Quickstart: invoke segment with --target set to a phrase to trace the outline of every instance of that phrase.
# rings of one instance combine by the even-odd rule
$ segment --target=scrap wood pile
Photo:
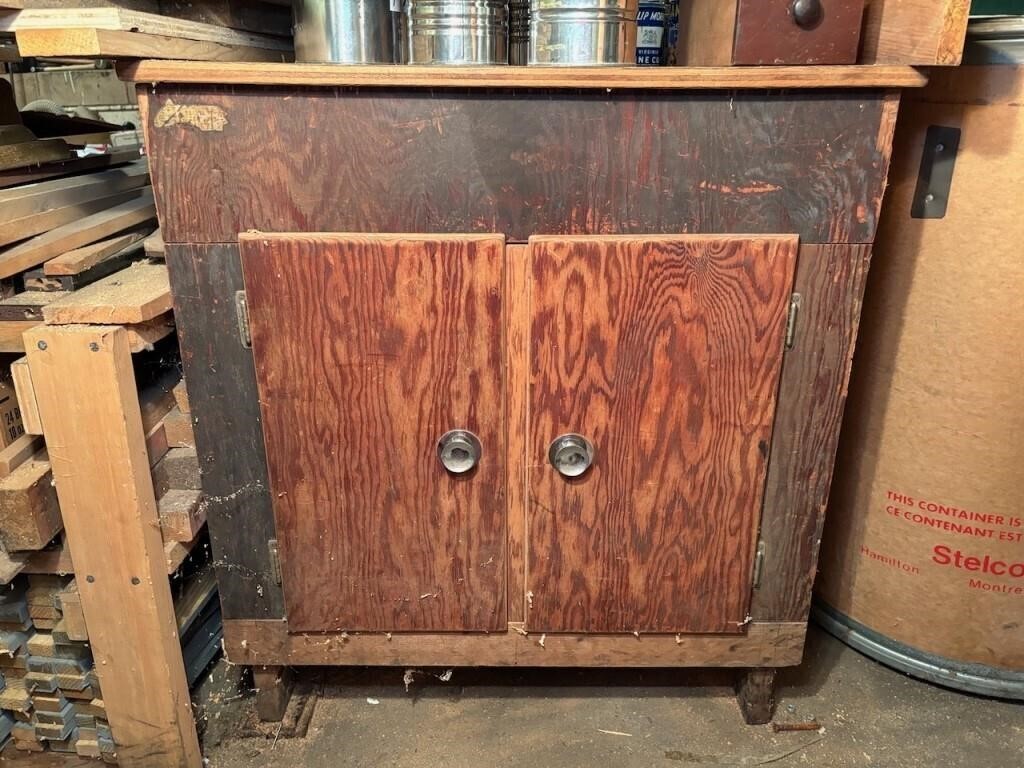
[[[77,2],[53,3],[28,0],[0,0],[0,34],[7,38],[7,61],[31,57],[68,58],[159,58],[220,61],[288,61],[292,56],[291,15],[289,2],[229,0],[124,0],[114,3]]]

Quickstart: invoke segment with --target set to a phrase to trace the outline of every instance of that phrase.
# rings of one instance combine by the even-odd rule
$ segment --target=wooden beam
[[[12,362],[10,368],[24,428],[27,435],[34,436],[41,436],[43,432],[30,370],[26,357],[22,357]]]
[[[199,768],[201,760],[178,637],[151,477],[145,451],[145,438],[126,331],[119,327],[45,326],[31,333],[29,360],[45,430],[50,437],[51,457],[69,543],[73,549],[78,584],[107,713],[118,745],[119,764],[125,768],[160,766]],[[74,376],[75,387],[67,387],[68,376]]]
[[[46,179],[54,178],[70,174],[86,172],[112,167],[137,160],[139,156],[138,148],[128,148],[116,150],[106,155],[96,155],[47,164],[29,169],[18,169],[0,172],[0,188],[39,182]]]
[[[89,244],[144,223],[154,218],[156,214],[151,191],[149,188],[137,198],[62,226],[32,238],[0,253],[0,277],[8,277],[24,271],[70,250]]]
[[[0,320],[31,320],[42,322],[42,307],[57,300],[67,293],[63,291],[41,291],[27,290],[4,299],[0,300]]]
[[[838,66],[678,67],[638,68],[634,66],[580,67],[436,66],[424,67],[384,65],[347,66],[306,64],[223,63],[142,61],[121,63],[117,72],[122,79],[145,83],[198,83],[232,85],[288,85],[309,87],[330,86],[506,88],[549,89],[596,89],[619,88],[674,90],[861,88],[922,87],[927,83],[927,76],[913,68],[900,66],[872,67],[849,65]]]
[[[217,42],[192,40],[133,32],[96,29],[27,29],[17,32],[18,52],[24,57],[76,57],[97,58],[120,57],[129,58],[182,59],[208,61],[282,61],[287,52],[268,48],[231,45]]]
[[[16,320],[0,321],[0,353],[23,353],[25,349],[25,342],[23,336],[25,332],[41,324],[37,321],[33,320],[20,321]]]
[[[62,139],[37,139],[37,140],[5,145],[0,144],[0,170],[7,170],[67,159],[71,157],[71,151],[68,145]]]
[[[262,665],[493,666],[561,666],[580,667],[603,666],[642,667],[716,666],[747,667],[792,666],[801,663],[806,622],[749,624],[745,635],[642,635],[553,634],[525,633],[520,624],[510,624],[508,633],[388,633],[305,634],[289,632],[286,622],[278,620],[228,620],[224,622],[225,652],[233,663]]]
[[[44,548],[62,528],[61,512],[52,482],[51,465],[45,449],[16,468],[8,475],[0,480],[0,540],[7,551],[39,550]]]
[[[138,263],[70,294],[44,307],[43,314],[47,324],[102,323],[144,323],[158,317],[171,309],[172,305],[168,273],[166,266],[162,264]]]
[[[42,436],[25,433],[0,450],[0,478],[5,477],[41,450],[44,446]]]
[[[205,522],[205,509],[201,503],[202,495],[200,491],[190,490],[170,489],[159,499],[158,506],[162,535],[165,542],[193,542]]]

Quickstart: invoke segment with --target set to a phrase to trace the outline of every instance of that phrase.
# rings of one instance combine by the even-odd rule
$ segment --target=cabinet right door
[[[755,550],[798,245],[797,236],[586,237],[532,237],[529,248],[529,381],[527,425],[527,628],[545,632],[741,633],[746,623]]]

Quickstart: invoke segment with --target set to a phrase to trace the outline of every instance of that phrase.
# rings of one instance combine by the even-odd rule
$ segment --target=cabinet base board
[[[524,633],[521,624],[510,624],[506,633],[343,633],[337,634],[289,633],[287,623],[280,620],[228,620],[224,622],[225,652],[232,663],[251,665],[274,665],[536,667],[771,667],[795,666],[801,662],[807,622],[751,622],[745,635],[617,635]]]

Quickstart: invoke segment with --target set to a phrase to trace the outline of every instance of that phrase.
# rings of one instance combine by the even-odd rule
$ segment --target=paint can
[[[662,0],[641,0],[638,7],[637,17],[636,64],[640,66],[659,66],[664,64],[664,46],[666,26],[666,3]]]
[[[1024,261],[1019,253],[1024,226],[1012,193],[1024,176],[1024,116],[1017,105],[1024,100],[1024,66],[963,66],[934,72],[926,90],[904,92],[893,153],[893,165],[875,246],[822,546],[814,616],[828,631],[876,660],[931,682],[983,695],[1024,699],[1024,509],[1020,497],[1024,408],[1024,313],[1020,309],[1019,288],[1024,282]]]

